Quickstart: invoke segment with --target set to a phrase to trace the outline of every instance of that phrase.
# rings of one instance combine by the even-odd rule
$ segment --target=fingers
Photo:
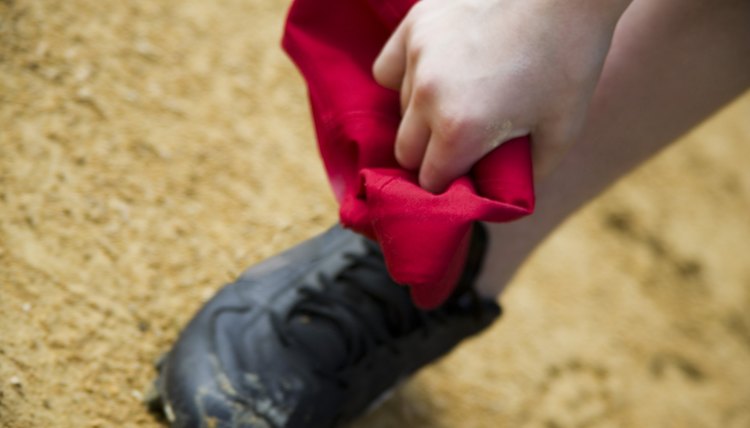
[[[452,181],[468,172],[474,164],[486,154],[499,145],[501,141],[479,133],[471,132],[472,127],[466,126],[451,132],[432,132],[419,169],[419,185],[427,191],[438,194],[444,191]]]
[[[413,170],[418,170],[422,162],[431,134],[429,125],[424,119],[421,113],[411,105],[405,112],[398,130],[395,146],[395,156],[400,165],[406,169]]]
[[[422,188],[432,193],[438,194],[444,191],[452,181],[468,172],[476,161],[484,155],[478,152],[472,153],[468,152],[472,147],[456,141],[451,142],[444,140],[437,134],[433,133],[426,150],[424,158],[420,167],[419,178],[419,183]]]
[[[411,102],[414,76],[414,68],[407,59],[407,66],[406,71],[401,84],[400,94],[401,112],[402,116],[404,116]]]
[[[452,50],[462,33],[451,33],[451,37],[444,37],[445,29],[439,24],[452,15],[425,8],[438,3],[420,2],[413,8],[385,44],[373,65],[373,76],[382,86],[399,91],[402,115],[394,147],[394,157],[404,169],[419,171],[419,183],[425,190],[435,193],[443,192],[452,181],[468,172],[476,162],[505,141],[528,133],[529,129],[535,129],[532,146],[535,180],[544,177],[559,163],[580,126],[566,122],[577,117],[567,103],[559,101],[550,107],[548,94],[567,82],[557,83],[553,76],[519,73],[501,63],[496,65],[487,56]],[[551,83],[540,88],[534,82],[554,79]],[[472,39],[464,42],[474,46]]]
[[[407,67],[406,38],[407,27],[404,20],[398,27],[388,40],[373,64],[373,73],[376,81],[383,86],[395,90],[401,90],[402,83]]]
[[[468,173],[475,164],[489,153],[504,143],[512,139],[529,134],[528,128],[516,126],[509,120],[499,121],[487,126],[487,121],[477,118],[454,118],[432,127],[431,136],[420,167],[419,183],[421,187],[433,193],[439,193],[445,190],[452,181]]]
[[[425,156],[419,170],[419,183],[421,187],[429,192],[436,194],[441,193],[451,181],[451,177],[460,175],[460,171],[463,166],[455,162],[445,162],[448,155],[445,145],[438,141],[439,137],[434,133],[426,150]]]

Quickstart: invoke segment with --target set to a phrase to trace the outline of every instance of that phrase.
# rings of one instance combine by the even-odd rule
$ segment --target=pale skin
[[[395,145],[396,159],[406,168],[419,170],[420,185],[431,192],[442,192],[450,181],[467,172],[475,162],[509,138],[530,134],[534,142],[534,165],[538,178],[548,173],[580,132],[588,106],[610,45],[615,25],[631,0],[423,0],[414,6],[388,41],[374,65],[374,74],[379,83],[400,92],[403,115]]]
[[[497,296],[531,252],[568,216],[623,176],[750,87],[750,2],[745,0],[701,1],[696,0],[572,1],[536,0],[423,0],[419,9],[412,10],[388,43],[374,65],[375,77],[381,84],[401,92],[403,116],[396,143],[396,159],[406,168],[418,170],[421,185],[428,191],[439,192],[453,179],[465,173],[481,156],[515,135],[532,135],[537,192],[537,213],[514,223],[490,225],[489,259],[477,283],[482,295]],[[489,35],[495,45],[488,44],[481,34]],[[473,22],[469,31],[457,30]],[[491,25],[505,25],[507,30],[499,30]]]

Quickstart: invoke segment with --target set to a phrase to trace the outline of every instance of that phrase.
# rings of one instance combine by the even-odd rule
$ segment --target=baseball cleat
[[[402,380],[447,353],[464,339],[486,329],[501,313],[496,301],[480,298],[471,286],[481,267],[486,238],[482,227],[477,224],[463,275],[452,297],[438,309],[426,311],[414,307],[407,288],[394,283],[387,273],[381,252],[375,242],[337,226],[247,270],[235,282],[224,287],[201,309],[184,329],[173,347],[158,364],[158,377],[147,399],[151,408],[161,410],[173,427],[237,427],[258,428],[335,427],[353,420],[377,403]]]

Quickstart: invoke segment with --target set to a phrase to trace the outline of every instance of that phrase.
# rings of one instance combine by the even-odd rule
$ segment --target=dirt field
[[[335,220],[336,209],[318,160],[301,80],[278,46],[286,2],[250,0],[128,0],[0,0],[0,427],[160,427],[139,403],[154,373],[151,362],[172,340],[200,303],[247,266],[324,229]],[[533,256],[503,298],[507,314],[492,330],[418,376],[357,427],[750,427],[750,142],[750,96],[746,96],[575,216]]]

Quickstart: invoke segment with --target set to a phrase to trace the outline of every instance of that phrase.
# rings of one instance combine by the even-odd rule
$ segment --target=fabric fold
[[[524,136],[505,143],[478,162],[469,174],[454,181],[445,192],[436,195],[419,188],[416,173],[400,167],[394,157],[394,142],[400,119],[399,93],[382,87],[375,82],[371,70],[372,64],[391,33],[415,2],[410,0],[295,0],[287,19],[283,45],[307,81],[319,147],[333,191],[340,204],[340,216],[342,224],[377,240],[381,245],[389,272],[396,282],[410,286],[414,303],[423,308],[433,308],[441,304],[451,293],[462,271],[468,250],[471,227],[474,221],[507,222],[532,213],[535,208],[529,139]]]

